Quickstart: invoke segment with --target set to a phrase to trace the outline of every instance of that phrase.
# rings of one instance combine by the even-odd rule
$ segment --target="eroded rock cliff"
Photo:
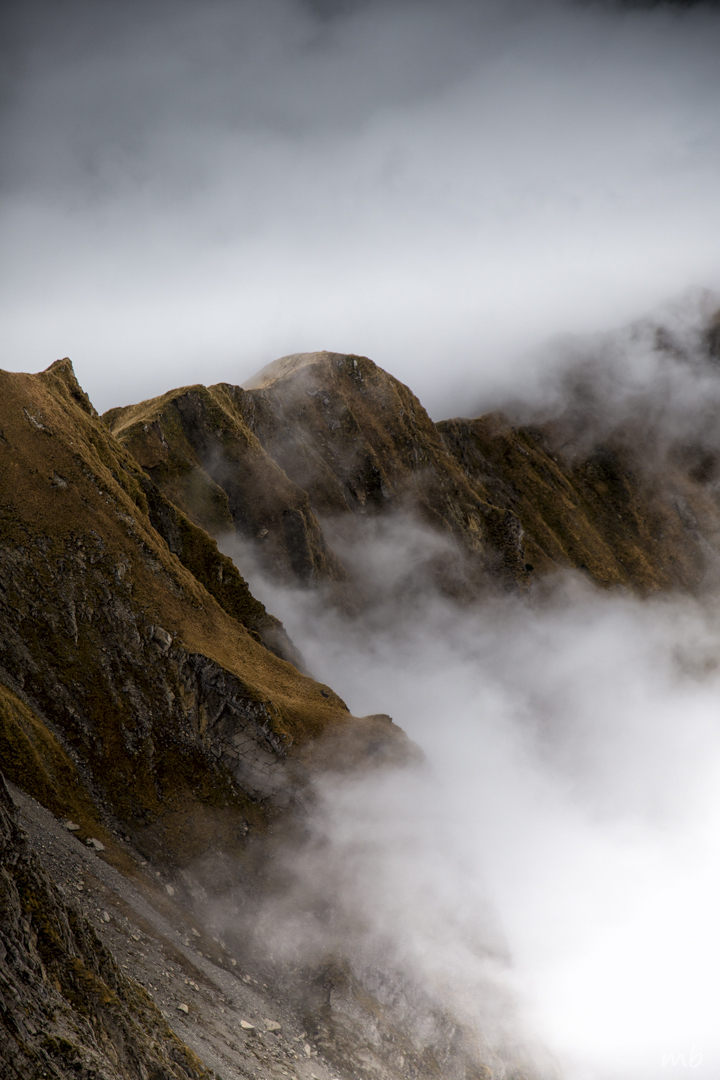
[[[162,499],[132,457],[111,436],[80,391],[68,362],[62,361],[39,376],[3,375],[2,438],[3,468],[0,614],[1,680],[52,735],[100,818],[117,823],[142,846],[161,843],[166,859],[188,859],[211,838],[234,845],[246,830],[262,823],[274,798],[287,802],[289,751],[349,716],[334,692],[314,682],[262,644],[263,634],[274,651],[292,655],[282,628],[251,595],[230,561],[218,553],[213,541]],[[49,739],[25,720],[22,737],[49,769]],[[22,726],[16,709],[15,722],[4,726],[6,744]],[[178,827],[192,817],[193,831]]]

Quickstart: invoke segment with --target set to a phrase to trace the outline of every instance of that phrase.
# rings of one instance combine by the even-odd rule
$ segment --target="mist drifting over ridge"
[[[308,845],[285,854],[290,884],[258,917],[258,938],[280,955],[321,955],[340,938],[358,972],[394,971],[475,1032],[488,1053],[527,1061],[542,1074],[584,1080],[717,1074],[720,1052],[717,1031],[718,904],[720,732],[718,725],[718,564],[708,544],[707,575],[697,596],[670,591],[641,599],[622,589],[598,590],[583,574],[562,572],[539,582],[530,596],[489,593],[479,604],[459,606],[438,593],[427,569],[445,542],[404,516],[390,514],[341,533],[325,522],[343,563],[364,587],[368,605],[349,619],[311,592],[287,590],[254,566],[251,550],[228,537],[222,542],[271,610],[280,615],[314,675],[334,686],[357,714],[388,711],[426,755],[422,768],[320,782]],[[638,470],[662,476],[679,447],[717,447],[718,360],[707,328],[718,299],[702,293],[670,307],[663,320],[644,319],[617,333],[568,342],[554,359],[554,375],[514,407],[531,420],[554,418],[563,434],[563,453],[578,456],[624,441]]]
[[[480,400],[504,395],[537,368],[527,351],[554,333],[607,329],[692,286],[720,287],[717,251],[718,11],[711,5],[646,7],[561,3],[413,3],[320,5],[274,0],[263,4],[19,4],[6,6],[5,177],[0,211],[7,267],[2,315],[9,367],[37,369],[59,355],[72,355],[82,381],[100,410],[189,382],[237,381],[277,355],[318,347],[365,353],[415,388],[435,418],[458,413],[470,385]]]

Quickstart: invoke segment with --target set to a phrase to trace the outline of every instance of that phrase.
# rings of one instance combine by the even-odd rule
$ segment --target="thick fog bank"
[[[72,355],[81,381],[100,410],[194,381],[237,381],[281,354],[322,348],[365,353],[413,387],[435,417],[461,412],[470,385],[479,397],[505,393],[541,361],[522,359],[530,346],[560,331],[583,332],[617,324],[689,286],[720,287],[719,227],[720,15],[713,5],[634,5],[549,1],[303,3],[298,0],[55,4],[27,0],[3,5],[3,173],[0,220],[3,249],[3,367],[39,369],[61,355]]]
[[[642,458],[644,442],[663,455],[681,443],[702,444],[714,451],[720,444],[718,409],[720,398],[720,292],[694,288],[636,318],[623,327],[588,335],[560,334],[526,354],[523,373],[511,386],[486,388],[463,413],[474,417],[497,407],[520,425],[548,422],[563,429],[565,452],[576,456],[590,451],[594,445],[613,439],[625,444],[634,459]],[[653,467],[661,468],[658,458]]]
[[[720,620],[716,595],[702,602],[670,595],[647,600],[594,589],[578,577],[561,577],[528,600],[503,596],[463,611],[427,592],[405,602],[387,586],[418,567],[418,535],[404,547],[404,522],[357,546],[355,566],[379,569],[381,598],[365,617],[350,621],[327,611],[306,593],[288,593],[256,578],[251,585],[284,621],[315,675],[335,687],[356,715],[387,711],[427,755],[424,767],[328,784],[314,819],[316,855],[290,861],[299,897],[333,895],[335,928],[362,964],[397,965],[494,1045],[541,1040],[569,1078],[643,1080],[692,1071],[699,1077],[716,1078],[720,1065],[720,929]],[[332,919],[317,925],[297,919],[288,935],[293,944],[327,942]],[[236,549],[236,558],[247,571],[247,556]],[[362,926],[353,945],[351,926]],[[292,892],[282,911],[292,911]]]

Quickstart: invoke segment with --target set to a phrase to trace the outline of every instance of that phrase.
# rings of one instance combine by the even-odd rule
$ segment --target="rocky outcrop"
[[[88,922],[66,900],[41,866],[17,823],[15,810],[3,777],[0,773],[0,1072],[5,1080],[82,1077],[103,1080],[210,1080],[211,1074],[192,1051],[176,1036],[143,988],[123,974]]]
[[[720,513],[708,486],[690,471],[667,459],[660,468],[649,470],[632,447],[632,440],[616,438],[582,453],[552,424],[519,428],[499,413],[474,419],[455,419],[438,423],[438,432],[468,477],[480,485],[493,503],[511,510],[522,524],[526,558],[536,575],[564,568],[579,569],[603,586],[623,586],[647,592],[670,587],[696,590],[717,562]]]
[[[512,584],[524,583],[525,565],[520,524],[512,510],[490,504],[481,491],[458,466],[421,403],[409,389],[365,357],[321,352],[293,355],[274,362],[247,383],[237,401],[248,427],[292,480],[307,491],[313,508],[322,518],[335,519],[351,514],[358,518],[408,511],[428,526],[452,538],[464,563],[457,579],[467,588],[475,587],[485,571]]]
[[[293,482],[269,456],[244,421],[240,388],[197,386],[181,389],[135,406],[110,410],[103,418],[109,428],[132,454],[164,495],[213,537],[234,531],[241,539],[252,544],[267,572],[278,579],[312,583],[338,584],[346,581],[346,572],[326,541],[305,491]]]

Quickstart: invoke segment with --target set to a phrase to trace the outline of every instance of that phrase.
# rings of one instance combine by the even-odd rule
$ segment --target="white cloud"
[[[719,225],[719,15],[711,10],[622,12],[565,4],[366,4],[334,19],[319,19],[302,5],[276,3],[158,5],[151,18],[131,5],[113,7],[106,23],[84,8],[47,32],[30,34],[7,114],[9,177],[0,209],[6,256],[3,313],[6,367],[38,369],[63,353],[72,355],[82,381],[101,409],[190,381],[238,380],[283,353],[320,348],[365,352],[414,388],[436,416],[456,411],[471,380],[479,400],[524,378],[523,354],[550,334],[608,327],[689,286],[720,287]]]
[[[431,596],[406,602],[385,599],[367,618],[348,621],[319,610],[306,594],[290,595],[258,579],[251,582],[301,645],[312,671],[338,690],[357,715],[387,710],[425,751],[427,765],[419,771],[329,782],[313,821],[319,846],[291,855],[296,885],[282,909],[284,919],[294,897],[333,896],[333,917],[315,929],[321,943],[336,931],[358,966],[374,961],[413,975],[426,992],[476,1028],[491,1045],[544,1043],[570,1080],[648,1080],[666,1075],[669,1060],[694,1054],[695,1075],[712,1080],[720,1065],[717,908],[720,901],[720,751],[717,599],[659,598],[644,600],[597,590],[572,576],[533,603],[504,597],[461,611]],[[362,544],[362,558],[392,574],[405,531],[388,524],[388,544]],[[308,931],[300,917],[288,927],[294,949]],[[383,576],[379,595],[392,595]]]

